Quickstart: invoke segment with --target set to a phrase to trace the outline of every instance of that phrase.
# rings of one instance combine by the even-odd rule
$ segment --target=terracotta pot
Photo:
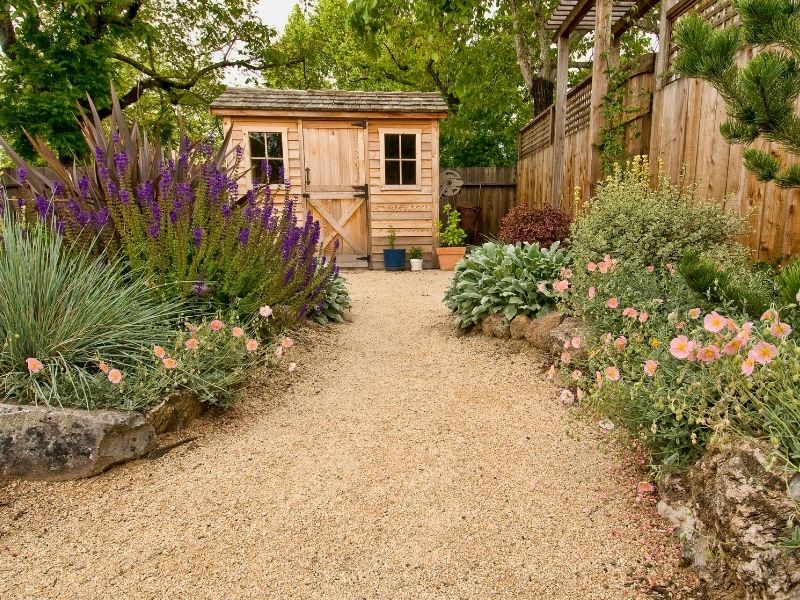
[[[466,254],[466,247],[438,247],[436,250],[440,270],[452,271],[460,260]]]

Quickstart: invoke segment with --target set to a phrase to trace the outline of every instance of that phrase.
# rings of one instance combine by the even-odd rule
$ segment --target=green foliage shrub
[[[526,244],[506,245],[490,242],[474,249],[457,265],[452,282],[445,294],[445,303],[456,315],[455,323],[458,328],[467,328],[478,324],[489,314],[500,313],[509,321],[519,314],[535,317],[551,309],[558,298],[566,292],[566,288],[560,292],[553,286],[558,282],[566,286],[570,255],[555,242],[550,248],[541,248],[537,245]]]
[[[462,245],[466,239],[466,233],[463,229],[459,227],[460,219],[460,213],[448,203],[443,208],[446,218],[446,223],[437,222],[437,228],[439,231],[439,239],[443,247],[458,247]]]
[[[321,324],[326,324],[331,322],[342,323],[344,320],[344,313],[351,308],[351,302],[346,279],[340,275],[333,280],[326,293],[322,301],[312,314],[312,318],[317,322]]]

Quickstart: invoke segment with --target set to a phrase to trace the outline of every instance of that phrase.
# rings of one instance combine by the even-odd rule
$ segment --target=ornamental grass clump
[[[263,303],[288,309],[298,317],[305,317],[318,308],[338,270],[334,261],[317,256],[321,225],[309,214],[299,223],[288,179],[280,190],[273,190],[267,183],[259,184],[240,197],[237,181],[247,172],[242,168],[242,147],[228,148],[228,137],[217,151],[208,142],[194,143],[183,137],[177,152],[163,148],[133,124],[130,128],[115,97],[108,133],[91,103],[91,115],[82,115],[82,129],[91,157],[69,169],[62,166],[43,140],[31,140],[43,159],[56,174],[54,181],[24,162],[2,139],[0,143],[18,165],[18,180],[28,192],[22,204],[27,218],[52,219],[63,236],[91,250],[122,256],[131,273],[141,273],[162,297],[180,298],[211,305],[212,310],[231,308],[242,315],[250,315]],[[280,193],[283,207],[275,207],[276,192]]]
[[[541,248],[535,244],[503,245],[492,241],[472,250],[456,267],[453,280],[446,292],[444,302],[456,314],[455,325],[459,328],[468,328],[479,324],[487,315],[500,313],[509,321],[519,314],[534,318],[550,310],[558,299],[563,297],[570,289],[570,255],[556,243],[548,248]]]

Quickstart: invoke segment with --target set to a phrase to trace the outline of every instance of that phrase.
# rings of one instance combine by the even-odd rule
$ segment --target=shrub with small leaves
[[[549,246],[556,241],[563,242],[569,235],[571,217],[561,209],[550,207],[532,209],[524,205],[512,208],[502,219],[498,237],[502,241],[506,243],[537,243],[543,246]]]

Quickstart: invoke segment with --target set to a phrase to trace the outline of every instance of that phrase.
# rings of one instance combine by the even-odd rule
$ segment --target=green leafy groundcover
[[[556,242],[548,248],[541,248],[536,244],[504,244],[489,242],[472,250],[456,267],[453,280],[445,295],[445,303],[456,315],[455,325],[460,328],[467,328],[479,324],[483,318],[491,314],[501,313],[508,321],[520,314],[530,317],[535,317],[550,310],[569,285],[567,279],[571,255]]]

